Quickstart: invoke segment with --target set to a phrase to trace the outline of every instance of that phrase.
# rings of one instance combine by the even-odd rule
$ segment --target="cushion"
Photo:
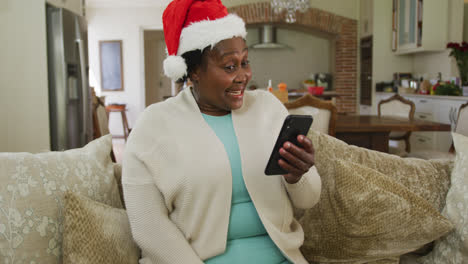
[[[322,179],[322,192],[319,203],[312,209],[305,210],[295,209],[295,215],[305,230],[305,241],[301,251],[309,261],[354,263],[362,263],[389,258],[394,258],[405,253],[415,250],[448,232],[452,227],[451,223],[439,214],[445,202],[445,195],[450,184],[449,173],[453,164],[449,161],[429,161],[414,159],[403,159],[396,156],[347,145],[346,143],[321,133],[310,131],[308,136],[313,142],[315,149],[315,164]]]
[[[122,204],[122,208],[126,209],[123,195],[122,178],[122,165],[118,163],[115,163],[114,166],[114,176],[116,180],[119,192],[120,197]]]
[[[110,158],[111,146],[111,136],[109,135],[93,141],[81,148],[60,152],[49,152],[36,154],[24,153],[0,153],[0,259],[2,263],[38,263],[61,263],[62,254],[63,208],[63,193],[69,190],[114,207],[122,207],[115,178],[113,164]]]
[[[124,264],[138,263],[140,252],[133,240],[127,215],[125,210],[111,207],[107,205],[94,201],[84,196],[78,195],[68,191],[65,195],[65,216],[63,238],[63,264],[76,263],[99,264],[103,263]]]
[[[392,257],[394,258],[378,259],[380,260],[367,261],[361,262],[363,261],[356,261],[342,262],[338,262],[341,264],[401,264],[400,262],[400,258],[396,257]],[[320,264],[328,264],[335,263],[337,262],[320,262]],[[315,261],[314,263],[316,263]]]
[[[452,133],[456,152],[455,165],[451,175],[452,179],[452,186],[448,192],[446,205],[442,213],[445,216],[455,225],[455,229],[446,236],[437,241],[432,252],[422,260],[425,263],[466,263],[468,259],[468,137],[456,133]]]
[[[422,197],[428,201],[441,212],[445,204],[445,200],[450,184],[450,174],[453,167],[453,160],[423,160],[415,158],[403,158],[389,154],[349,145],[342,141],[322,133],[316,131],[310,130],[308,136],[313,142],[316,153],[316,164],[319,163],[327,164],[337,159],[340,159],[357,163],[376,170],[392,178],[408,188],[416,194]]]
[[[323,184],[321,197],[319,202],[314,208],[307,210],[300,220],[307,237],[303,247],[303,252],[307,260],[323,262],[340,260],[345,261],[352,261],[373,260],[381,258],[400,256],[438,238],[451,230],[452,224],[446,219],[429,203],[393,179],[379,172],[356,163],[342,160],[337,160],[328,166],[317,166]]]

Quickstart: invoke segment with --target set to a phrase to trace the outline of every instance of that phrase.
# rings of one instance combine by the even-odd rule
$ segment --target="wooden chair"
[[[106,106],[105,109],[107,112],[107,118],[109,118],[109,114],[112,112],[120,113],[123,127],[124,138],[126,142],[131,130],[131,128],[129,127],[126,115],[127,107],[126,109],[126,104],[110,104]]]
[[[92,114],[93,112],[93,125],[94,129],[93,130],[94,134],[93,138],[95,139],[107,134],[109,134],[108,122],[108,118],[104,102],[104,98],[100,98],[96,96],[96,95],[93,89],[92,93],[93,109]]]
[[[95,89],[91,89],[92,93],[92,105],[93,109],[92,113],[93,123],[93,139],[95,139],[105,135],[109,134],[108,121],[108,117],[105,106],[104,101],[104,97],[97,97],[94,90]],[[111,150],[111,158],[113,162],[116,162],[116,159],[113,150]]]
[[[285,103],[284,105],[288,110],[290,114],[305,115],[312,115],[314,119],[311,128],[313,130],[319,131],[330,135],[335,137],[335,131],[337,116],[337,108],[331,101],[327,101],[319,99],[309,94],[307,94],[298,99],[294,101]]]
[[[448,152],[433,150],[422,150],[415,152],[409,154],[410,157],[425,159],[453,159],[455,156],[455,149],[452,141],[451,147]],[[468,102],[460,106],[454,132],[461,134],[468,137]]]
[[[414,120],[415,109],[415,105],[412,101],[408,100],[397,94],[387,99],[380,101],[378,105],[378,116],[394,116],[406,118],[410,120]],[[389,150],[390,153],[399,155],[400,156],[406,156],[406,154],[410,152],[411,148],[409,139],[411,135],[411,131],[407,132],[390,132],[389,139],[399,141],[403,140],[405,143],[405,152],[407,153],[402,153],[398,148],[390,147]]]

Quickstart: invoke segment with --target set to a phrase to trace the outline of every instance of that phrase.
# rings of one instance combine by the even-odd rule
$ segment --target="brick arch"
[[[310,8],[306,13],[297,13],[297,22],[291,25],[284,22],[283,16],[274,14],[271,10],[269,2],[262,2],[236,6],[228,8],[229,13],[235,13],[244,19],[247,25],[266,23],[272,23],[305,28],[334,35],[336,41],[335,45],[334,82],[334,87],[339,96],[336,101],[339,113],[353,113],[356,111],[357,81],[357,20],[342,17],[329,12],[314,8]]]

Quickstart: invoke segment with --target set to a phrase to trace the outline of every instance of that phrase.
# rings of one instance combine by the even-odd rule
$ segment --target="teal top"
[[[240,152],[232,121],[231,114],[223,116],[211,116],[203,114],[205,120],[213,130],[224,146],[230,162],[232,175],[232,195],[230,215],[228,230],[226,251],[222,254],[206,260],[205,263],[210,264],[225,264],[244,263],[267,264],[290,264],[279,249],[270,238],[260,218],[247,190],[243,179]]]

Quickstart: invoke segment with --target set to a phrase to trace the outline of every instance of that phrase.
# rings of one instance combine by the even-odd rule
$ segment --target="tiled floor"
[[[122,138],[114,138],[112,139],[113,149],[117,164],[118,163],[122,163],[122,159],[126,141]]]

